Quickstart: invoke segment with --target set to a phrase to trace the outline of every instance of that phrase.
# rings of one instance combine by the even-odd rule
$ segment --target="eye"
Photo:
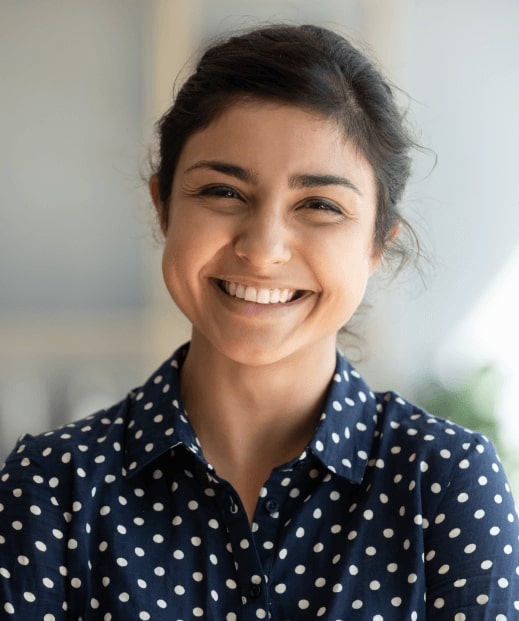
[[[316,198],[306,200],[302,207],[318,212],[327,213],[332,215],[334,214],[339,216],[344,214],[340,207],[332,201],[326,199]]]
[[[200,196],[211,197],[215,197],[219,198],[232,199],[242,200],[241,195],[233,188],[229,186],[221,185],[214,185],[203,188],[200,192]]]

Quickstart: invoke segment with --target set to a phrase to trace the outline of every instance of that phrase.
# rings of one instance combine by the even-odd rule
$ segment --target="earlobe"
[[[387,237],[386,247],[390,245],[399,234],[401,229],[401,223],[400,221],[392,228]]]
[[[378,269],[382,260],[383,253],[384,252],[378,249],[377,249],[373,255],[371,261],[371,268],[368,276],[372,276]]]
[[[148,184],[149,188],[150,195],[155,208],[160,225],[162,233],[166,236],[167,228],[167,213],[166,208],[163,204],[160,198],[159,183],[157,175],[153,175],[150,179]]]

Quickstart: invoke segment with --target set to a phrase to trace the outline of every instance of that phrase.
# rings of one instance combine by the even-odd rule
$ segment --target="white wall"
[[[452,2],[441,0],[433,2],[416,2],[408,43],[407,87],[415,100],[414,107],[418,125],[423,129],[423,142],[438,153],[438,165],[426,179],[423,165],[412,191],[411,200],[427,223],[434,252],[435,276],[427,293],[412,301],[412,306],[398,305],[399,337],[405,343],[406,375],[429,369],[436,350],[451,337],[519,246],[519,199],[516,187],[518,157],[519,121],[517,106],[519,97],[519,4],[513,0],[498,0],[494,2],[456,0]]]

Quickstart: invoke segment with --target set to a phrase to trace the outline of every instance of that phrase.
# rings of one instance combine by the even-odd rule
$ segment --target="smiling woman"
[[[399,205],[409,174],[411,141],[393,97],[393,89],[371,63],[342,37],[320,27],[280,25],[244,33],[209,47],[158,125],[159,153],[149,185],[164,237],[163,274],[170,295],[192,324],[192,337],[142,387],[130,392],[125,400],[82,421],[37,437],[26,435],[9,456],[0,479],[0,603],[7,618],[31,614],[40,619],[276,619],[472,620],[516,618],[519,610],[518,525],[509,486],[493,447],[485,437],[428,414],[393,392],[373,393],[336,347],[337,334],[361,303],[367,282],[383,260],[409,255]]]
[[[381,253],[375,246],[376,190],[372,168],[344,136],[333,121],[292,105],[249,100],[233,104],[208,126],[188,138],[177,163],[169,202],[164,206],[158,195],[157,177],[152,178],[152,193],[162,221],[167,221],[161,211],[168,210],[163,268],[166,284],[173,299],[193,324],[192,357],[202,339],[203,358],[219,366],[229,361],[239,361],[249,367],[278,363],[295,365],[299,359],[328,361],[320,367],[325,383],[334,367],[336,333],[349,319],[362,300],[369,275],[377,268]],[[259,291],[262,303],[256,302]]]

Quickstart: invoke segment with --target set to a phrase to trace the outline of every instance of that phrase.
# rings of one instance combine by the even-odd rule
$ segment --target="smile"
[[[259,304],[269,304],[288,303],[300,297],[305,292],[296,290],[275,288],[275,289],[260,288],[222,280],[218,280],[217,283],[220,289],[232,297]]]

